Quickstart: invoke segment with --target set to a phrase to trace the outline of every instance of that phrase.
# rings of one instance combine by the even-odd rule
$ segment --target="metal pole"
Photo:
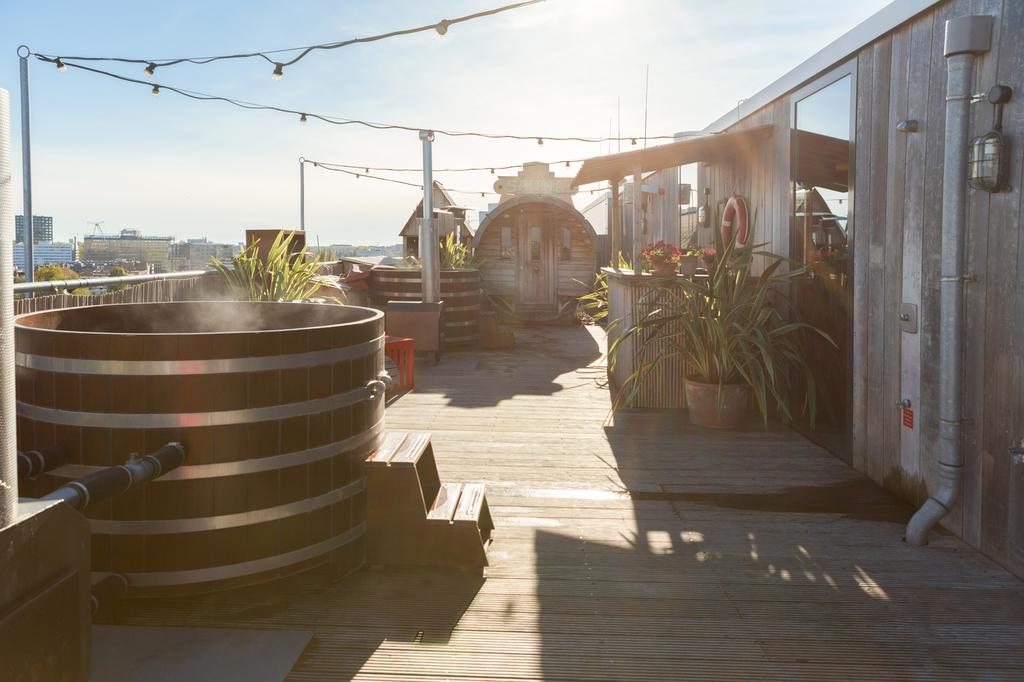
[[[13,293],[13,262],[14,210],[11,192],[12,180],[11,161],[9,92],[0,88],[0,369],[0,465],[0,529],[12,523],[17,512],[18,496],[15,390],[14,383],[15,367],[13,325],[14,310]]]
[[[610,266],[619,271],[620,256],[622,252],[622,206],[620,198],[620,179],[614,179],[610,182],[611,186],[610,207],[610,224],[609,229],[610,235]]]
[[[32,282],[34,278],[34,234],[31,179],[31,145],[30,120],[29,66],[28,62],[29,50],[25,45],[18,47],[18,53],[20,60],[21,118],[23,178],[24,262],[25,266],[25,278],[27,282]]]
[[[440,277],[439,266],[439,243],[432,217],[433,212],[432,199],[432,142],[434,138],[433,132],[428,130],[420,130],[419,135],[423,145],[423,180],[424,196],[419,238],[419,248],[421,271],[422,301],[429,303],[439,302]]]
[[[644,216],[643,212],[642,185],[642,172],[638,167],[633,173],[632,200],[632,211],[633,221],[631,263],[634,273],[638,274],[642,271],[641,254],[644,245],[643,222]]]
[[[299,157],[300,179],[300,230],[305,231],[305,217],[304,184],[304,171],[305,161],[304,157]]]

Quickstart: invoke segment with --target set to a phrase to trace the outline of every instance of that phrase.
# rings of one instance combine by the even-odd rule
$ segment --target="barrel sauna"
[[[482,294],[481,276],[478,270],[441,270],[440,296],[444,303],[444,322],[443,326],[446,347],[474,347],[479,341],[479,322]],[[421,271],[417,269],[374,268],[372,272],[371,287],[375,305],[383,308],[389,300],[407,301],[412,300],[421,300]]]
[[[40,495],[70,480],[177,440],[187,449],[185,465],[146,485],[86,510],[92,529],[92,570],[125,574],[133,594],[199,592],[259,582],[329,562],[333,575],[345,575],[364,564],[366,503],[362,460],[379,445],[383,427],[383,313],[369,308],[282,302],[182,302],[109,305],[47,311],[18,316],[15,321],[19,448],[32,449],[56,445],[66,449],[69,463],[37,478],[30,494]]]

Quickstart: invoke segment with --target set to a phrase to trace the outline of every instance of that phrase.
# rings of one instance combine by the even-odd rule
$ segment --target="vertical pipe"
[[[964,319],[963,308],[965,279],[964,260],[967,223],[966,213],[967,160],[970,108],[976,54],[990,50],[992,18],[988,16],[964,16],[946,22],[945,55],[947,62],[947,80],[942,203],[939,330],[939,440],[936,454],[939,482],[931,496],[909,521],[906,530],[906,541],[915,547],[926,544],[930,529],[949,513],[959,499],[962,487],[964,457],[962,452]]]
[[[643,247],[643,227],[642,223],[643,219],[642,198],[642,173],[640,169],[634,169],[632,199],[633,203],[632,212],[633,219],[632,250],[632,265],[634,273],[638,273],[642,270],[641,255]]]
[[[304,157],[299,157],[300,195],[300,230],[305,231],[305,201],[304,178],[304,173],[305,161]]]
[[[14,381],[15,369],[13,323],[13,261],[14,213],[12,195],[9,92],[0,88],[0,528],[12,523],[16,514],[18,497],[15,392]]]
[[[620,179],[613,179],[610,183],[611,187],[610,210],[610,223],[609,227],[610,237],[610,266],[617,270],[619,269],[620,254],[622,253],[622,206],[620,196]]]
[[[432,174],[432,143],[434,136],[433,131],[421,130],[419,136],[423,145],[423,182],[424,196],[419,238],[419,246],[421,269],[422,301],[432,303],[439,302],[440,275],[439,268],[439,243],[433,220],[432,191],[433,187]]]
[[[22,56],[22,46],[18,50],[20,61],[21,119],[23,176],[23,212],[24,230],[23,237],[25,272],[25,282],[32,282],[34,278],[34,234],[31,177],[31,150],[29,77],[28,48]]]

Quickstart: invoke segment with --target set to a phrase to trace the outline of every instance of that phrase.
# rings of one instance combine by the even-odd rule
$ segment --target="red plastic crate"
[[[401,391],[414,389],[414,339],[393,337],[387,336],[385,340],[385,354],[399,368],[399,378],[393,389]]]

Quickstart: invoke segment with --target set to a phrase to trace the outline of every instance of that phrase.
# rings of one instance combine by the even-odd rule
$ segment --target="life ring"
[[[720,228],[723,244],[727,247],[732,240],[734,223],[736,227],[736,247],[741,248],[746,246],[749,236],[749,229],[748,210],[746,200],[741,196],[737,194],[731,196],[727,202],[723,214]]]

